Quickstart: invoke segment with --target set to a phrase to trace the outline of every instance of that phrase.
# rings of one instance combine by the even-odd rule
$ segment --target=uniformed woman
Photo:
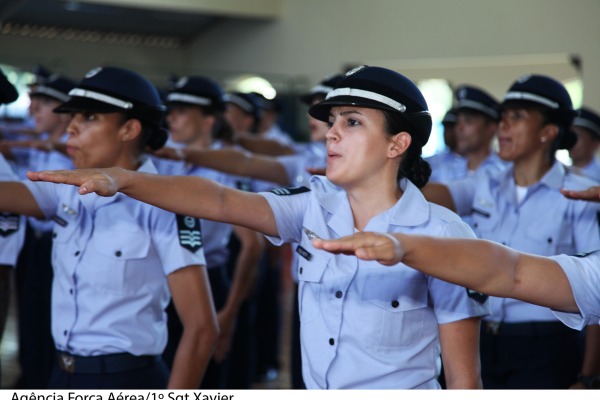
[[[26,182],[22,183],[2,183],[0,193],[0,209],[32,216],[51,218],[55,221],[53,252],[52,331],[57,351],[57,362],[49,384],[49,388],[99,389],[196,388],[213,351],[217,333],[216,319],[207,278],[198,220],[169,212],[135,201],[125,196],[81,198],[72,187]],[[114,67],[92,69],[70,94],[71,99],[57,108],[57,112],[71,113],[73,117],[68,127],[67,149],[76,168],[112,167],[156,173],[153,163],[140,157],[145,147],[158,148],[166,141],[166,133],[159,128],[164,113],[157,91],[149,82],[134,72]],[[185,328],[170,376],[161,357],[167,338],[165,308],[171,296]]]
[[[571,201],[561,195],[560,188],[581,189],[595,185],[592,181],[569,172],[555,157],[556,150],[572,147],[576,137],[569,129],[575,115],[569,94],[561,83],[549,77],[540,75],[529,75],[520,78],[511,86],[504,98],[498,136],[499,142],[499,155],[504,161],[513,161],[513,166],[502,172],[494,174],[487,173],[448,185],[428,185],[424,190],[427,198],[457,210],[462,215],[469,215],[477,237],[498,242],[517,250],[544,256],[592,251],[600,248],[600,239],[597,214],[600,209],[596,204]],[[517,300],[491,298],[492,313],[482,328],[482,375],[485,388],[548,388],[567,388],[574,383],[582,365],[579,333],[563,326],[549,310]],[[584,365],[596,358],[595,352],[587,352]],[[595,334],[588,334],[588,340],[598,340]]]
[[[308,388],[439,388],[440,352],[444,361],[448,388],[480,388],[478,344],[479,317],[488,311],[480,296],[468,292],[465,288],[445,283],[403,266],[391,270],[374,262],[362,262],[355,257],[335,256],[315,249],[310,242],[314,237],[337,238],[358,231],[417,232],[441,236],[473,237],[472,231],[455,214],[425,201],[418,188],[426,183],[430,171],[419,155],[430,134],[431,120],[425,100],[416,86],[404,76],[384,68],[363,66],[351,71],[327,97],[309,110],[311,115],[330,124],[327,136],[327,177],[312,176],[310,188],[277,189],[270,193],[257,194],[233,190],[200,178],[164,176],[136,173],[118,168],[29,174],[30,179],[78,185],[80,194],[95,192],[106,197],[121,191],[130,196],[173,211],[242,225],[264,233],[275,243],[297,242],[300,259],[298,267],[304,381]],[[161,186],[160,194],[153,191]]]
[[[213,362],[210,363],[200,388],[226,388],[228,357],[240,309],[242,305],[254,288],[258,272],[257,265],[260,259],[264,238],[256,232],[242,227],[202,219],[201,223],[204,251],[213,300],[218,313],[219,329],[219,338]],[[225,95],[219,84],[211,79],[199,76],[182,77],[167,95],[167,120],[172,141],[183,146],[179,151],[186,149],[217,149],[228,147],[233,133],[222,115],[225,109]],[[157,170],[162,174],[200,176],[230,187],[238,188],[246,184],[248,178],[225,174],[213,169],[205,168],[182,162],[176,163],[157,159]],[[230,254],[228,243],[232,233],[236,236],[240,244],[240,249],[236,256],[233,280],[228,277],[227,264]],[[169,351],[172,343],[178,344],[179,334],[169,339]],[[179,325],[175,315],[169,322],[169,326]]]
[[[491,241],[474,239],[457,239],[401,234],[387,234],[368,232],[333,240],[313,241],[314,246],[335,253],[353,254],[364,260],[375,260],[385,265],[390,265],[402,262],[422,272],[456,284],[464,285],[486,294],[517,299],[548,308],[558,319],[571,328],[580,330],[589,325],[597,326],[600,318],[600,251],[572,256],[562,255],[543,257],[517,251]],[[585,389],[600,389],[600,363],[590,365],[578,375],[578,381]],[[595,187],[595,201],[599,201],[600,187]],[[449,262],[454,268],[447,268]]]

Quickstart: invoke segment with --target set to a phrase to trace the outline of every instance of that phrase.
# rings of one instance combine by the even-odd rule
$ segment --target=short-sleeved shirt
[[[324,239],[337,238],[355,233],[352,211],[345,192],[321,176],[312,176],[310,188],[281,189],[268,193],[262,193],[273,210],[279,234],[278,238],[268,238],[275,244],[290,242],[297,243],[300,256],[298,266],[302,356],[304,381],[308,388],[344,389],[439,388],[437,378],[440,372],[440,348],[438,325],[487,314],[489,310],[485,301],[472,298],[465,288],[450,284],[423,274],[403,264],[388,268],[374,261],[363,261],[353,256],[335,255],[314,248],[304,227]],[[475,237],[469,227],[455,214],[444,208],[428,203],[417,188],[405,179],[400,184],[405,193],[395,205],[372,219],[364,231],[387,232],[400,232],[451,237]]]
[[[126,352],[136,355],[157,355],[163,352],[167,339],[166,316],[165,309],[170,299],[167,275],[189,265],[205,265],[198,219],[176,215],[119,193],[112,197],[102,197],[92,194],[80,196],[76,187],[42,182],[25,182],[45,215],[55,220],[52,261],[54,273],[52,292],[52,334],[57,348],[77,355],[90,356]],[[139,168],[140,172],[157,173],[149,159]]]
[[[458,154],[450,151],[446,149],[443,151],[425,159],[429,164],[432,170],[429,182],[435,182],[446,183],[465,178],[467,171],[467,160]]]
[[[550,257],[560,265],[560,266],[566,274],[572,289],[575,300],[579,308],[579,313],[571,313],[554,311],[554,315],[571,328],[582,330],[586,325],[593,324],[599,324],[600,316],[600,251],[596,251],[585,255],[573,256],[562,255]]]
[[[580,169],[579,170],[580,173],[598,182],[600,182],[600,159],[597,158],[599,157],[594,157],[590,163],[584,167]]]
[[[593,181],[581,176],[568,172],[561,163],[555,162],[551,168],[539,182],[527,188],[527,194],[519,204],[517,200],[512,166],[497,175],[483,174],[448,186],[460,215],[471,215],[473,230],[479,238],[495,241],[517,250],[543,256],[550,256],[560,254],[573,254],[592,251],[600,247],[600,235],[599,220],[600,204],[566,199],[558,190],[563,187],[576,190],[584,189],[593,185]],[[492,310],[491,320],[512,323],[536,321],[555,321],[554,317],[549,309],[512,299],[489,297]]]
[[[0,212],[0,265],[15,267],[16,263],[24,242],[25,234],[25,217],[16,214],[5,212]],[[2,154],[0,154],[0,181],[17,181],[18,179],[15,173]]]

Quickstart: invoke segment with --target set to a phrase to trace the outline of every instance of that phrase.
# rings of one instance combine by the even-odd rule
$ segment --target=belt
[[[516,323],[508,323],[493,321],[483,321],[483,325],[482,327],[484,332],[493,335],[531,336],[543,336],[558,335],[567,333],[577,333],[577,331],[570,328],[559,322],[538,322]]]
[[[161,360],[160,356],[137,356],[127,353],[122,353],[107,355],[85,357],[73,355],[65,352],[57,351],[57,355],[58,365],[60,369],[68,373],[94,374],[111,373],[118,373],[148,367],[153,365]]]

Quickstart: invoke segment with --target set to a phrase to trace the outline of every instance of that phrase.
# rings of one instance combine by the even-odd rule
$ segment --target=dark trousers
[[[183,328],[172,301],[167,308],[168,324],[168,341],[163,356],[167,366],[171,369],[179,341],[183,332]],[[214,303],[217,311],[222,308],[226,301],[230,287],[230,283],[227,274],[226,268],[222,267],[208,269],[208,276]],[[229,362],[228,357],[221,363],[217,363],[211,358],[204,375],[203,379],[199,388],[208,389],[219,389],[226,388],[227,382],[227,374]]]
[[[291,377],[292,389],[306,389],[303,379],[302,374],[301,345],[300,336],[300,320],[298,298],[298,284],[294,283],[294,301],[292,313],[291,349],[291,358],[290,363],[291,367]]]
[[[51,262],[52,246],[52,232],[38,233],[27,224],[25,243],[18,260],[16,272],[16,283],[18,310],[19,359],[21,370],[21,375],[17,384],[18,389],[42,389],[46,387],[54,364],[55,356],[55,347],[51,332],[51,292],[53,273]]]
[[[62,370],[56,365],[54,366],[48,387],[50,389],[164,389],[167,387],[169,375],[168,369],[165,363],[161,361],[151,366],[118,373],[85,374],[69,373]]]
[[[571,329],[559,322],[551,322],[524,324],[511,324],[501,325],[496,335],[488,327],[487,323],[483,320],[481,332],[481,356],[483,385],[485,389],[566,389],[575,382],[582,362],[581,342],[583,336],[581,332]]]

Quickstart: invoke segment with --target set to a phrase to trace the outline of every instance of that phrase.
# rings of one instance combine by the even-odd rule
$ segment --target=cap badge
[[[188,81],[188,77],[183,77],[179,79],[175,85],[176,88],[180,88],[184,86]]]
[[[361,65],[363,66],[359,66],[352,69],[347,72],[346,72],[345,76],[349,76],[354,74],[366,68],[368,66],[364,65]]]
[[[466,97],[466,90],[464,87],[457,92],[457,97],[460,99],[465,99]]]
[[[102,67],[98,67],[96,68],[95,68],[86,73],[84,77],[86,78],[90,78],[95,76],[96,75],[100,72],[102,71]]]
[[[530,79],[531,78],[531,74],[527,74],[518,78],[517,81],[519,83],[523,83]]]

